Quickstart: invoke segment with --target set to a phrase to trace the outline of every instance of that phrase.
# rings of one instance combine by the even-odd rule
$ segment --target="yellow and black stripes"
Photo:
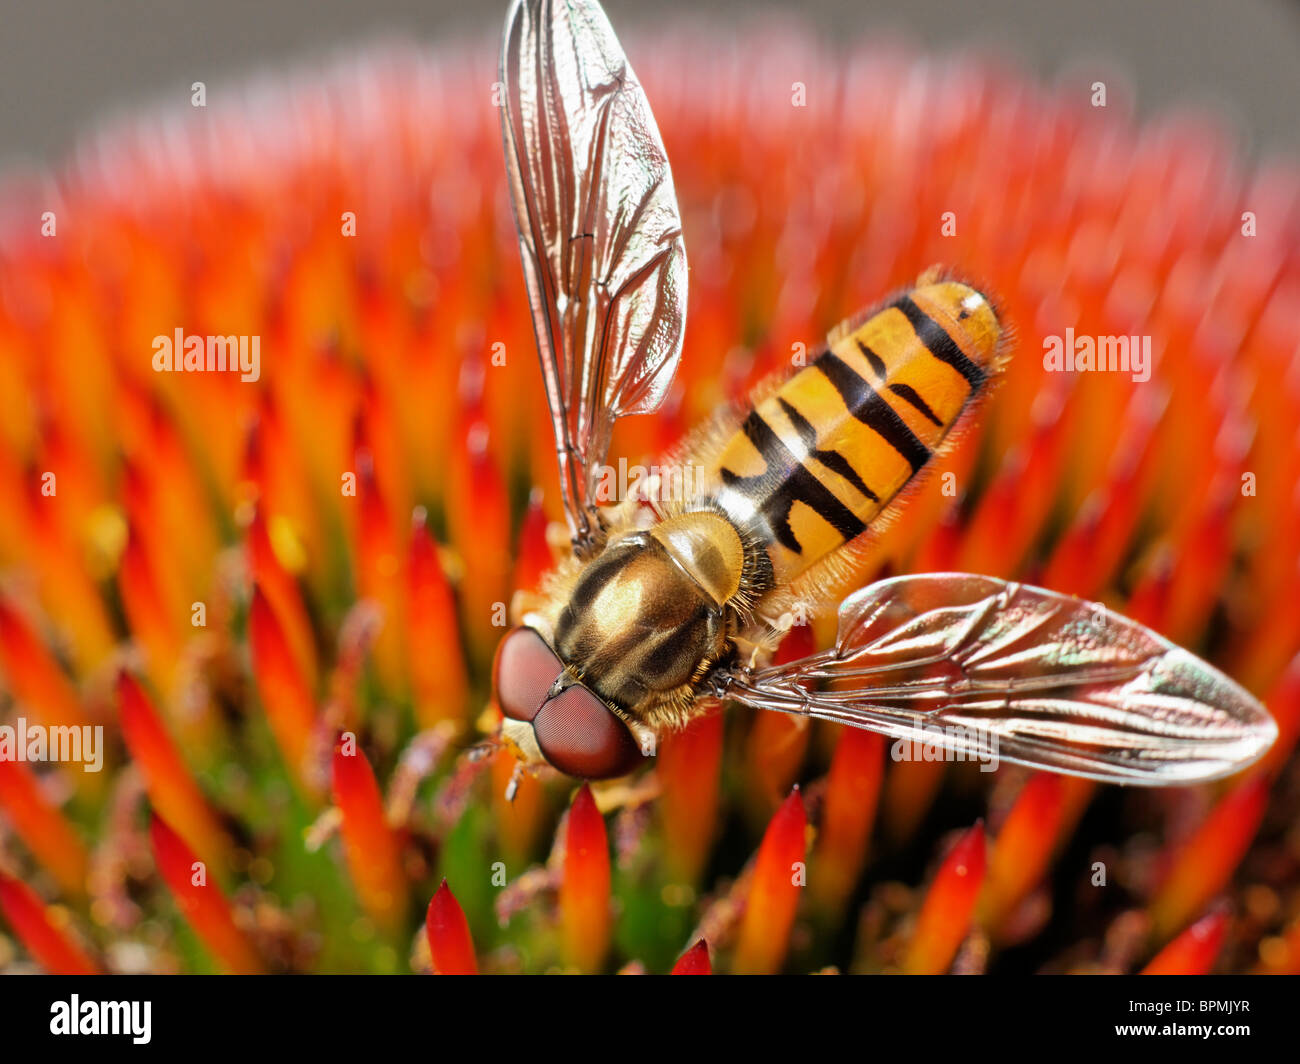
[[[737,526],[767,544],[777,583],[787,583],[822,557],[858,536],[927,462],[975,394],[985,387],[994,369],[1001,330],[992,306],[977,290],[953,280],[921,285],[851,329],[835,332],[827,350],[753,409],[723,449],[717,465],[721,488],[716,502]]]
[[[919,340],[933,356],[951,366],[961,374],[972,388],[980,388],[987,376],[987,372],[969,359],[955,340],[936,320],[921,310],[911,297],[905,296],[897,300],[892,306],[902,312],[912,326]],[[967,308],[958,311],[958,320],[964,320],[971,315]]]
[[[910,429],[895,409],[875,390],[870,382],[837,356],[833,350],[828,350],[813,362],[813,368],[821,373],[832,383],[850,413],[858,420],[884,438],[908,463],[914,472],[919,471],[930,457],[930,451]]]
[[[803,548],[791,525],[791,515],[796,504],[807,506],[835,529],[842,541],[848,541],[865,530],[866,523],[789,449],[757,407],[750,412],[740,430],[743,436],[764,461],[764,472],[753,476],[741,476],[724,464],[720,470],[725,489],[751,501],[755,506],[739,508],[744,518],[735,522],[746,530],[761,529],[792,553],[802,554]],[[719,501],[732,519],[736,521],[737,509],[734,502],[729,505],[725,491]],[[761,521],[753,519],[755,509],[761,516]],[[856,483],[862,482],[855,472]]]

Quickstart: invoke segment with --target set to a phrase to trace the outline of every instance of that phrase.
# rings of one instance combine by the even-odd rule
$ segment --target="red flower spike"
[[[118,589],[133,637],[144,648],[149,675],[157,689],[169,696],[173,688],[174,666],[182,654],[183,640],[170,613],[160,586],[160,576],[133,524],[129,529],[117,574]]]
[[[1056,477],[1055,461],[1059,456],[1059,435],[1040,432],[1024,452],[1012,452],[1006,459],[965,528],[956,569],[1007,578],[1015,574],[1023,555],[1044,517],[1052,499],[1046,493],[1044,480]]]
[[[542,492],[534,491],[530,497],[519,532],[515,555],[516,559],[512,583],[513,590],[538,591],[543,576],[555,565],[547,537],[549,521],[544,505]]]
[[[700,939],[678,959],[670,974],[675,975],[708,975],[713,974],[709,955],[708,945],[704,939]]]
[[[463,722],[467,698],[467,675],[458,627],[455,598],[441,566],[437,546],[427,526],[424,510],[417,510],[413,521],[407,562],[410,666],[415,698],[415,709],[419,726],[426,730],[444,721]]]
[[[1187,928],[1159,952],[1141,972],[1145,975],[1204,975],[1209,973],[1221,949],[1229,921],[1229,913],[1225,907],[1208,914]]]
[[[263,966],[251,944],[236,924],[228,902],[209,871],[185,843],[156,813],[151,819],[150,838],[157,868],[173,897],[184,919],[224,969],[233,974],[259,974]]]
[[[563,957],[568,965],[586,973],[594,973],[601,969],[609,945],[611,929],[610,900],[611,872],[606,825],[587,784],[583,784],[575,794],[565,825],[564,864],[559,894]]]
[[[1264,701],[1278,728],[1278,737],[1273,746],[1262,759],[1249,769],[1247,773],[1275,776],[1289,760],[1300,736],[1300,655],[1296,655]]]
[[[784,961],[802,887],[806,879],[804,865],[806,846],[806,813],[801,794],[796,786],[771,819],[759,849],[752,873],[732,968],[736,974],[767,974],[779,971]]]
[[[120,726],[128,751],[143,775],[151,804],[196,852],[219,873],[230,868],[231,844],[229,839],[139,682],[127,672],[118,676],[117,693]]]
[[[840,732],[828,774],[816,847],[815,874],[811,884],[814,894],[822,904],[837,911],[851,894],[864,866],[884,773],[885,737],[859,728],[843,727]]]
[[[0,872],[0,911],[25,947],[47,973],[62,975],[91,975],[100,973],[99,967],[58,925],[51,917],[50,911],[33,889],[20,881]]]
[[[918,916],[916,928],[906,950],[903,969],[907,974],[940,974],[948,971],[961,944],[969,932],[976,904],[985,874],[986,846],[982,821],[965,832],[943,861],[927,893]]]
[[[447,505],[451,541],[465,564],[460,586],[470,650],[478,663],[487,666],[501,634],[498,613],[507,601],[509,590],[506,585],[510,567],[510,511],[505,483],[491,451],[486,423],[475,421],[456,439],[450,459]]]
[[[314,699],[306,678],[300,670],[274,609],[259,587],[255,586],[249,612],[249,639],[252,657],[252,669],[259,697],[280,751],[293,778],[310,793],[315,789],[307,769],[307,759],[316,718]]]
[[[39,779],[25,763],[0,758],[0,807],[15,832],[42,867],[48,871],[65,894],[78,897],[85,894],[89,855],[80,837],[73,826],[42,792]]]
[[[1215,896],[1222,891],[1231,878],[1257,831],[1265,810],[1268,796],[1269,778],[1254,775],[1227,793],[1190,837],[1174,848],[1165,874],[1150,905],[1155,939],[1162,942],[1181,928]]]
[[[478,975],[477,961],[467,921],[459,904],[448,887],[445,877],[429,904],[426,916],[426,932],[430,948],[434,973],[446,975]]]
[[[150,604],[159,610],[158,624],[168,626],[169,634],[182,643],[180,623],[188,617],[189,605],[196,596],[195,588],[189,587],[178,552],[172,548],[173,537],[164,510],[165,491],[161,488],[160,473],[154,466],[151,451],[148,456],[126,459],[123,467],[122,499],[130,530],[130,535],[148,572]],[[167,659],[166,666],[170,668],[175,659]]]
[[[985,889],[981,902],[980,920],[995,938],[1019,904],[1040,881],[1049,865],[1063,816],[1067,793],[1061,777],[1048,773],[1038,773],[1031,777],[1017,797],[994,843],[988,867]]]
[[[1247,636],[1240,641],[1229,656],[1229,672],[1250,690],[1267,690],[1283,672],[1300,644],[1300,560],[1292,557],[1290,571],[1276,583],[1277,590],[1266,607],[1261,609]]]
[[[257,506],[246,532],[246,548],[249,573],[253,584],[264,592],[277,617],[281,619],[302,673],[309,683],[314,683],[317,675],[318,663],[312,632],[311,621],[295,578],[281,563],[276,553],[263,507]]]
[[[15,698],[31,716],[46,726],[82,727],[87,723],[76,689],[63,673],[53,655],[19,611],[0,597],[0,665],[3,669],[3,676]]]
[[[717,828],[724,732],[724,719],[720,707],[695,719],[683,730],[665,736],[659,748],[655,768],[661,787],[658,811],[664,834],[664,857],[670,874],[677,882],[694,883],[705,867]]]
[[[342,814],[342,835],[348,868],[362,906],[381,928],[391,932],[400,927],[407,906],[407,885],[401,862],[401,842],[385,819],[382,796],[370,762],[353,737],[348,736],[335,745],[332,764],[332,798]]]

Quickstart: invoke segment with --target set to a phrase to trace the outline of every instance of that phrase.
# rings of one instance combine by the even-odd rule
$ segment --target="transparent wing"
[[[526,282],[557,447],[563,496],[576,546],[583,549],[597,532],[590,519],[599,466],[607,453],[613,423],[622,416],[654,411],[664,400],[680,357],[687,293],[686,263],[680,218],[667,157],[649,105],[601,8],[588,0],[517,0],[507,17],[501,59],[503,142]]]
[[[996,755],[999,759],[1115,783],[1178,785],[1214,779],[1237,771],[1264,754],[1277,736],[1276,724],[1257,700],[1215,668],[1142,626],[1099,605],[1030,586],[985,577],[957,573],[905,576],[878,582],[846,599],[840,608],[836,647],[787,665],[723,674],[714,693],[757,707],[825,719],[964,752]]]

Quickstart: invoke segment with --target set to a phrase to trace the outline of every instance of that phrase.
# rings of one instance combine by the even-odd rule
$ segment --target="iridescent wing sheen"
[[[958,751],[1115,783],[1180,786],[1232,774],[1260,757],[1276,739],[1277,726],[1259,701],[1213,667],[1146,628],[1099,605],[1035,587],[971,574],[946,573],[898,577],[876,583],[845,599],[839,611],[836,647],[789,664],[725,673],[715,679],[712,693],[761,708],[825,719]]]
[[[663,402],[680,357],[687,296],[686,262],[679,212],[667,157],[650,107],[601,8],[588,0],[517,0],[507,17],[501,59],[503,141],[522,259],[559,460],[562,492],[576,547],[582,551],[600,531],[591,521],[596,485],[616,419],[653,411]]]

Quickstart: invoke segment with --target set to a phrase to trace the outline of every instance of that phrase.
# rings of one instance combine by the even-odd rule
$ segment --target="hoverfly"
[[[936,452],[951,446],[986,398],[1006,360],[1006,328],[991,298],[957,278],[927,271],[911,290],[833,330],[819,356],[690,435],[675,451],[675,462],[702,471],[689,492],[672,498],[652,489],[603,506],[595,486],[618,418],[655,411],[663,401],[680,358],[687,300],[687,262],[671,171],[653,114],[606,17],[595,0],[516,0],[507,18],[501,60],[503,142],[529,300],[552,423],[572,549],[537,595],[515,597],[513,627],[498,646],[492,684],[504,718],[498,736],[524,767],[548,765],[575,778],[601,779],[625,775],[653,750],[656,736],[686,724],[710,698],[841,723],[963,752],[991,740],[1004,760],[1114,783],[1185,784],[1230,775],[1265,753],[1277,730],[1261,703],[1213,667],[1137,623],[1089,602],[1024,584],[964,573],[929,573],[884,579],[842,599],[834,647],[792,663],[772,664],[792,603],[824,601],[850,567],[854,550],[899,507]]]

